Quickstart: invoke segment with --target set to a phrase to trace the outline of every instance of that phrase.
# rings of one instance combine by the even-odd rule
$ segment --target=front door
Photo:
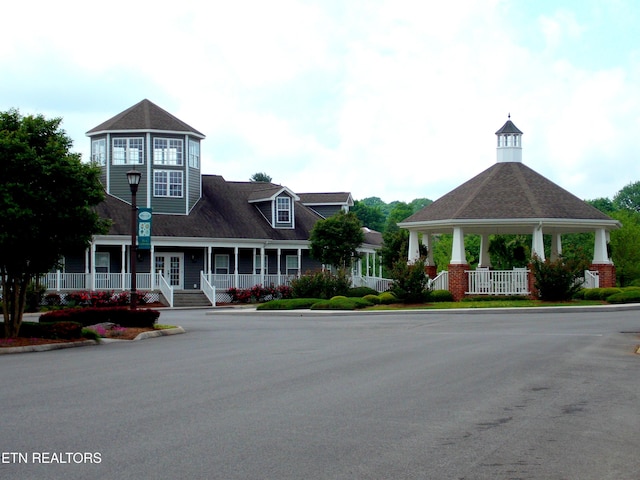
[[[184,267],[184,253],[161,253],[155,252],[155,273],[161,273],[170,285],[179,290],[183,289]]]

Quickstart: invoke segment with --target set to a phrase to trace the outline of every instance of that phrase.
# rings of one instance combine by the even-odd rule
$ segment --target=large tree
[[[357,250],[364,241],[362,226],[356,215],[352,212],[346,213],[342,211],[337,214],[316,223],[310,234],[310,253],[312,257],[326,265],[330,265],[339,268],[346,268],[351,266],[353,260],[359,257]]]
[[[14,337],[18,335],[25,307],[27,287],[33,279],[55,267],[65,253],[86,249],[92,236],[105,231],[106,223],[100,220],[94,207],[104,198],[104,192],[99,180],[99,170],[92,165],[81,163],[80,154],[69,152],[73,142],[60,127],[61,118],[47,119],[42,116],[23,116],[15,109],[0,113],[0,272],[2,287],[2,303],[6,337]]]
[[[250,181],[253,182],[260,182],[269,183],[272,181],[272,177],[267,174],[263,172],[256,172],[250,177]]]

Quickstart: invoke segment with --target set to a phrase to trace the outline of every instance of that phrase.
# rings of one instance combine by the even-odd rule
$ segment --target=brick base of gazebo
[[[454,301],[460,301],[465,297],[465,293],[468,289],[468,278],[466,272],[471,267],[467,264],[449,264],[448,271],[449,290],[451,293]]]
[[[612,287],[616,287],[616,272],[614,264],[590,264],[590,271],[597,271],[599,275],[599,287],[603,288]]]

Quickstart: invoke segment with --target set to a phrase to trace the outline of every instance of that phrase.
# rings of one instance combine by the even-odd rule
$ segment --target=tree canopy
[[[346,213],[342,211],[337,214],[316,223],[310,234],[310,253],[312,257],[324,264],[333,266],[337,268],[348,268],[354,259],[358,258],[357,248],[365,241],[361,223],[353,212]]]
[[[250,178],[250,182],[264,182],[268,183],[272,181],[272,177],[267,174],[263,172],[256,172],[258,173],[254,173]]]
[[[23,117],[16,109],[0,113],[0,233],[0,274],[2,278],[2,297],[6,337],[17,337],[24,310],[27,286],[33,278],[52,269],[65,253],[87,248],[92,235],[106,231],[106,224],[99,217],[94,207],[104,199],[104,191],[99,180],[99,168],[81,162],[80,154],[69,152],[73,142],[60,127],[61,118],[47,119],[40,115]]]

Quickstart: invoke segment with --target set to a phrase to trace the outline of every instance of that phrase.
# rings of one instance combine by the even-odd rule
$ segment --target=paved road
[[[489,313],[469,312],[464,314],[429,312],[395,314],[295,315],[193,311],[165,311],[160,322],[184,325],[187,334],[142,341],[0,357],[0,479],[327,479],[640,479],[640,356],[633,354],[639,335],[621,332],[640,331],[640,312]]]

